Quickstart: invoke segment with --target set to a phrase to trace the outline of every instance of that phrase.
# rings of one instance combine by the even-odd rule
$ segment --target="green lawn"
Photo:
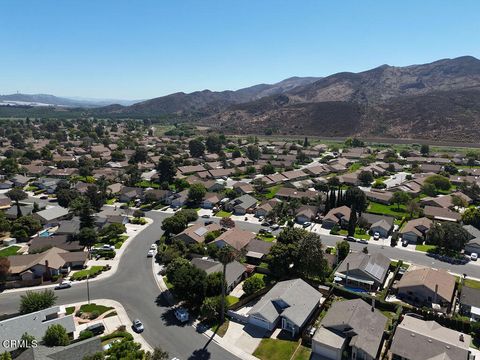
[[[418,251],[427,252],[428,250],[432,250],[436,248],[436,246],[434,245],[427,245],[417,244],[415,248]]]
[[[228,306],[230,306],[238,302],[239,300],[240,299],[236,297],[231,295],[227,295],[226,300],[227,307]]]
[[[86,276],[92,277],[96,275],[97,275],[103,271],[103,266],[92,266],[91,268],[79,271],[74,273],[71,277],[72,280],[78,280],[88,277]]]
[[[106,204],[111,205],[112,205],[118,200],[115,198],[111,198],[113,199],[108,199],[106,200]]]
[[[165,277],[164,275],[163,279],[168,289],[172,289],[173,287],[173,286],[169,281],[166,275]]]
[[[464,286],[477,289],[480,289],[480,281],[478,281],[470,279],[465,279],[464,284]]]
[[[1,250],[0,251],[0,257],[6,257],[14,255],[18,254],[17,253],[21,248],[22,247],[18,246],[12,245],[14,246],[10,246]]]
[[[311,355],[311,349],[302,345],[300,345],[296,351],[294,356],[293,356],[292,360],[309,360]]]
[[[257,238],[267,242],[273,242],[271,241],[275,240],[275,236],[274,236],[270,234],[257,234]]]
[[[354,172],[358,170],[362,167],[362,164],[358,162],[356,162],[349,166],[348,171],[349,172]]]
[[[92,304],[85,304],[80,307],[80,311],[86,313],[91,313],[95,311],[97,311],[99,315],[100,315],[114,308],[101,305],[98,305],[94,303],[90,303]]]
[[[401,218],[407,215],[408,215],[405,209],[405,205],[400,205],[400,207],[399,208],[396,204],[394,205],[386,205],[374,202],[370,202],[366,212],[368,212],[376,214],[386,215],[390,215],[400,219]]]
[[[267,338],[263,338],[255,351],[253,355],[262,360],[289,360],[292,356],[296,349],[299,344],[295,341],[283,340]]]
[[[231,212],[227,212],[222,210],[218,212],[215,215],[215,216],[223,218],[225,217],[229,217],[233,214]]]
[[[222,337],[224,336],[228,329],[229,324],[229,320],[227,318],[224,323],[221,325],[217,324],[211,327],[211,331],[216,332],[216,335]]]
[[[73,306],[69,307],[67,307],[65,308],[66,312],[66,316],[67,315],[73,314],[73,313],[75,309],[75,307]]]
[[[280,189],[281,185],[276,185],[269,188],[268,187],[268,191],[265,195],[265,196],[266,199],[270,199],[274,198],[279,189]]]
[[[360,239],[369,240],[371,237],[368,233],[366,234],[358,232],[358,229],[356,229],[354,236],[355,238]],[[339,233],[341,235],[346,236],[348,235],[348,231],[346,230],[340,230]]]

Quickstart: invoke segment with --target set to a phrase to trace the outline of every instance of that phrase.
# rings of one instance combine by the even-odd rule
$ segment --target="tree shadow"
[[[199,349],[194,351],[190,357],[189,356],[188,360],[209,360],[211,357],[211,355],[209,351],[204,347],[205,348]]]

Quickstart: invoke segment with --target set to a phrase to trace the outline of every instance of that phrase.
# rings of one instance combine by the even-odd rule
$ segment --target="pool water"
[[[350,291],[360,293],[368,293],[368,291],[364,289],[360,288],[345,286],[344,288]]]
[[[48,237],[52,235],[53,234],[48,231],[50,230],[44,230],[40,232],[39,233],[39,237]]]

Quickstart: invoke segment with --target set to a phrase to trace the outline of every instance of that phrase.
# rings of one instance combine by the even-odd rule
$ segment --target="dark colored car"
[[[92,325],[85,329],[91,332],[95,335],[99,335],[105,332],[105,326],[102,324],[104,323],[99,323]]]

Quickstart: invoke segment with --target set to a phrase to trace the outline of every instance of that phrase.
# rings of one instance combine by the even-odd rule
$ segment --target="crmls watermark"
[[[2,346],[6,349],[28,348],[35,348],[39,345],[36,339],[30,341],[21,339],[19,340],[13,339],[9,339],[7,340],[2,340]]]

